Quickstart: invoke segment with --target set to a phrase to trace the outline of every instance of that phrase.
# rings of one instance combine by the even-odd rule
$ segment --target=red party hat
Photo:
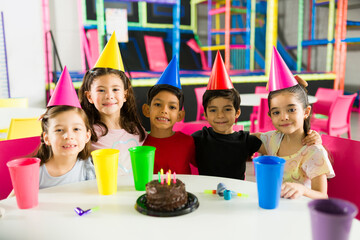
[[[81,108],[77,94],[74,87],[69,73],[66,66],[65,66],[53,93],[50,100],[49,101],[47,107],[59,105],[64,105],[73,106],[79,108]]]
[[[269,91],[274,91],[282,89],[291,87],[297,85],[298,83],[288,67],[274,46],[273,49],[271,62],[270,73],[268,84],[268,87]]]
[[[207,90],[220,90],[233,89],[234,87],[228,74],[226,69],[222,58],[219,52],[220,51],[218,51],[215,59],[210,77],[207,87]]]

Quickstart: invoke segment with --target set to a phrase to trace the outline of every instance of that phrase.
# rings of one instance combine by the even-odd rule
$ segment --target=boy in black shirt
[[[211,126],[210,128],[204,127],[203,129],[192,134],[195,142],[196,156],[196,160],[200,175],[206,175],[232,178],[244,180],[246,167],[246,161],[261,147],[262,141],[248,132],[243,131],[233,132],[233,125],[241,113],[240,106],[240,95],[233,85],[227,73],[220,54],[218,52],[215,60],[214,65],[206,91],[203,96],[203,104],[205,117]]]
[[[210,128],[204,127],[203,129],[192,134],[195,143],[196,159],[200,175],[206,175],[239,179],[244,180],[246,167],[246,161],[251,158],[255,151],[266,155],[265,148],[261,148],[262,142],[257,136],[253,135],[246,131],[234,132],[233,125],[241,114],[240,105],[241,100],[240,95],[234,87],[226,70],[220,54],[218,51],[206,91],[203,96],[203,104],[205,117],[211,126]],[[319,134],[314,131],[308,137],[307,145],[322,142]]]

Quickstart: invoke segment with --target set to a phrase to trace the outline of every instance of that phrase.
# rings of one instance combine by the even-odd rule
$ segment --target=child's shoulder
[[[175,132],[175,134],[174,134],[176,139],[178,140],[176,141],[185,142],[193,143],[194,141],[192,136],[181,132]]]
[[[312,154],[327,154],[327,152],[323,145],[319,144],[315,144],[313,145],[307,146],[306,151]]]

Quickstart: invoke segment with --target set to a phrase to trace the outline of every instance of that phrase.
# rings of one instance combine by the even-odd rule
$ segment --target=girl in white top
[[[301,144],[310,128],[310,118],[311,108],[308,102],[307,92],[305,88],[306,82],[296,76],[299,84],[292,87],[270,92],[268,97],[269,101],[269,113],[273,124],[277,131],[272,131],[260,135],[263,144],[258,152],[281,157],[286,160],[281,195],[282,197],[293,199],[303,195],[312,198],[327,198],[327,178],[334,177],[334,172],[328,157],[327,152],[322,145],[317,144],[309,146]]]
[[[95,179],[95,174],[94,167],[90,159],[90,142],[91,132],[89,123],[85,112],[81,109],[76,107],[63,105],[49,107],[41,120],[42,129],[41,140],[41,144],[36,156],[41,159],[41,163],[39,177],[39,189],[43,188],[70,183],[88,180]]]
[[[120,150],[119,157],[119,170],[120,174],[126,174],[131,172],[131,162],[128,148],[142,145],[146,135],[137,113],[135,98],[130,81],[123,71],[110,68],[93,68],[85,74],[82,85],[79,90],[79,96],[81,105],[88,117],[93,131],[92,142],[92,150],[98,149],[111,148]]]

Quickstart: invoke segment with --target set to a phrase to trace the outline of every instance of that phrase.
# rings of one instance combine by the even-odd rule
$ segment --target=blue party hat
[[[178,63],[177,56],[175,55],[168,65],[166,69],[164,71],[155,85],[164,84],[166,84],[171,85],[180,89],[181,89],[181,85],[180,81]]]

